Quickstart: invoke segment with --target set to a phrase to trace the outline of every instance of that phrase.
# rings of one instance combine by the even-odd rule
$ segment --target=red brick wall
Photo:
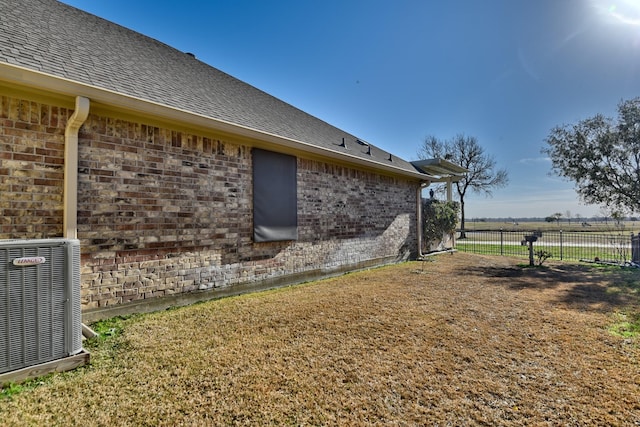
[[[239,226],[252,222],[249,202],[244,196],[250,189],[250,150],[246,147],[231,144],[220,140],[134,123],[123,122],[91,115],[80,132],[79,173],[79,235],[84,239],[87,252],[173,249],[178,243],[183,249],[204,247],[212,244],[236,246],[240,238],[250,240],[250,234]]]
[[[319,239],[346,239],[367,236],[375,236],[385,231],[396,218],[399,212],[412,212],[415,208],[416,187],[401,179],[385,176],[328,163],[299,159],[299,203],[302,207],[299,214],[300,234],[311,239],[315,236]]]
[[[60,237],[62,233],[64,141],[64,129],[69,113],[67,109],[0,95],[0,239]]]
[[[91,114],[79,133],[78,237],[82,248],[82,301],[85,309],[123,303],[130,301],[269,279],[311,271],[330,271],[370,261],[406,258],[415,248],[416,182],[298,157],[298,206],[299,238],[296,242],[252,243],[252,199],[251,148],[236,141]],[[3,194],[0,206],[4,214],[0,238],[35,238],[60,237],[62,233],[62,171],[65,122],[70,112],[64,109],[3,97],[0,155],[0,176]]]

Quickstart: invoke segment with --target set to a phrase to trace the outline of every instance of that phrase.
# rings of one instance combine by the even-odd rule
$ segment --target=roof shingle
[[[20,7],[16,7],[13,0],[0,0],[0,61],[17,65],[62,78],[185,111],[320,148],[338,151],[378,164],[389,164],[411,173],[418,172],[410,163],[384,152],[374,146],[368,147],[355,143],[356,137],[300,110],[189,55],[158,41],[55,0],[20,0]],[[348,141],[346,148],[340,147],[343,137]]]

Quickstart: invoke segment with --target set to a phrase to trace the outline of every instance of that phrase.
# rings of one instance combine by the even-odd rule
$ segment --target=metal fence
[[[524,236],[540,235],[533,244],[534,253],[540,251],[545,251],[551,254],[551,259],[560,260],[585,260],[622,263],[633,260],[638,263],[640,256],[640,234],[636,236],[631,233],[602,233],[553,231],[537,232],[493,230],[474,230],[465,232],[465,238],[458,238],[456,242],[456,250],[475,253],[525,257],[529,258],[529,248]]]

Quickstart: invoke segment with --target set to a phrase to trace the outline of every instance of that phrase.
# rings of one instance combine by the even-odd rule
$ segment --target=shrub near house
[[[453,233],[458,220],[459,208],[459,204],[453,201],[445,202],[431,198],[423,200],[423,234],[426,245],[426,250],[429,252],[451,248],[453,245]]]

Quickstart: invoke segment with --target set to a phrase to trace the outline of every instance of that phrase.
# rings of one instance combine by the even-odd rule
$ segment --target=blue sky
[[[545,138],[554,126],[574,122],[600,113],[615,117],[619,101],[640,96],[640,0],[284,0],[280,1],[216,0],[205,1],[111,0],[63,0],[69,4],[142,33],[181,50],[194,53],[198,59],[255,86],[311,114],[406,159],[415,160],[422,141],[429,135],[445,139],[460,133],[477,137],[479,142],[510,175],[508,187],[495,190],[493,199],[471,193],[466,198],[467,219],[487,217],[515,217],[546,216],[556,212],[584,217],[600,213],[600,207],[580,204],[571,183],[550,175],[550,163],[541,153]]]

